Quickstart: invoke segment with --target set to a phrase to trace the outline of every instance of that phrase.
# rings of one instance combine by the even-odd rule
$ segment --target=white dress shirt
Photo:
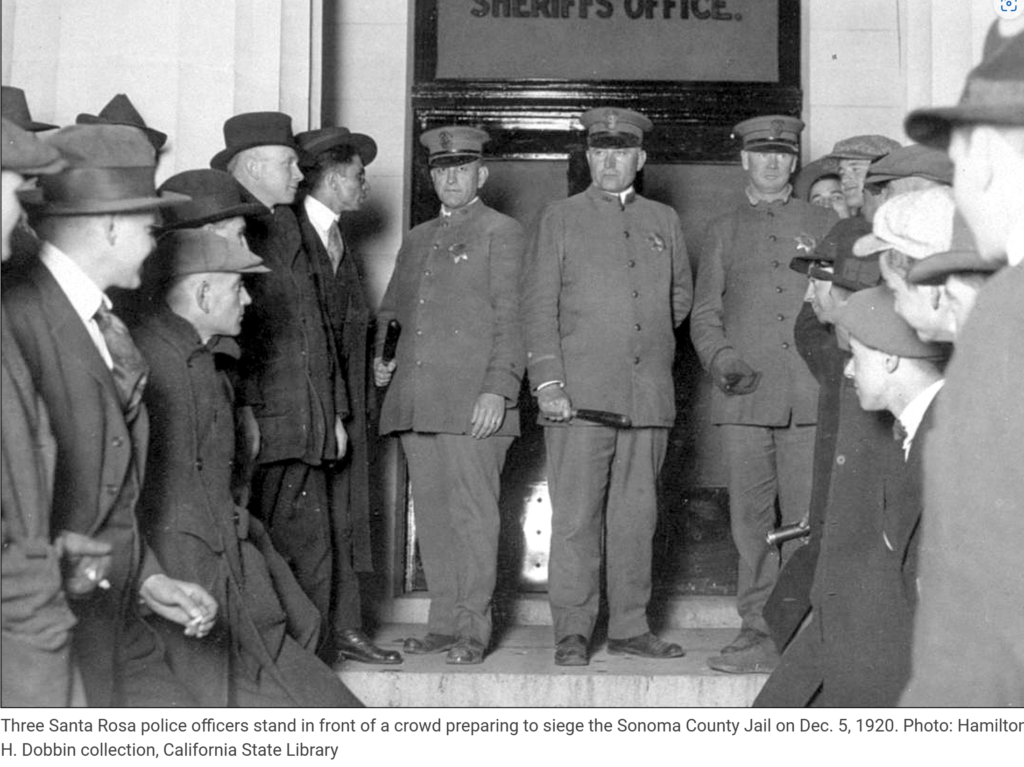
[[[40,258],[43,264],[51,273],[79,316],[108,369],[113,369],[113,361],[95,318],[97,312],[103,305],[109,310],[113,307],[110,299],[72,259],[51,243],[43,242],[40,252]]]
[[[934,399],[944,384],[944,379],[940,379],[918,394],[906,407],[897,418],[905,430],[906,436],[902,444],[905,461],[909,456],[909,452],[915,436],[926,412]]]

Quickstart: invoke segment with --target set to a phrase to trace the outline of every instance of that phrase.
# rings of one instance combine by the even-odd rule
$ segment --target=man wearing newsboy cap
[[[218,605],[201,586],[167,577],[153,552],[140,541],[135,511],[143,476],[149,421],[141,398],[149,368],[121,321],[112,312],[106,289],[139,287],[139,269],[153,247],[158,210],[181,200],[157,195],[154,186],[155,150],[136,128],[108,125],[76,125],[63,129],[48,140],[70,163],[62,173],[41,177],[38,188],[21,195],[43,243],[38,261],[4,286],[4,299],[16,338],[49,411],[57,448],[51,531],[67,531],[91,536],[111,544],[110,561],[88,565],[82,575],[96,587],[71,603],[79,622],[73,634],[73,648],[90,706],[193,705],[194,699],[170,673],[151,629],[141,619],[140,609],[182,626],[189,637],[205,637],[215,624]]]
[[[242,282],[243,276],[268,272],[260,259],[241,243],[200,228],[174,230],[162,236],[153,259],[160,262],[159,308],[148,314],[132,333],[152,365],[145,395],[152,431],[140,509],[147,540],[172,574],[189,574],[227,607],[213,633],[199,642],[189,641],[158,622],[171,666],[202,705],[254,707],[279,706],[336,706],[357,704],[329,667],[316,657],[321,615],[301,590],[286,564],[273,548],[262,525],[233,500],[231,488],[235,441],[233,390],[226,371],[240,352],[232,337],[239,333],[243,314],[251,300]]]
[[[688,315],[692,296],[690,266],[678,216],[672,208],[637,195],[632,184],[648,158],[642,141],[653,126],[648,117],[627,108],[611,106],[592,109],[579,116],[586,133],[591,184],[585,191],[546,207],[526,268],[522,301],[527,345],[527,367],[544,428],[549,488],[553,507],[549,591],[556,644],[556,665],[588,665],[589,647],[598,615],[601,592],[602,557],[605,561],[609,615],[607,652],[659,659],[682,657],[683,647],[652,634],[646,613],[651,594],[651,560],[657,512],[656,485],[676,411],[671,366],[675,349],[674,331]],[[630,428],[614,428],[573,417],[576,409],[608,410],[629,417]]]
[[[733,673],[770,672],[779,658],[762,613],[783,561],[798,544],[789,544],[780,552],[765,543],[765,535],[776,527],[775,509],[778,498],[783,524],[795,524],[808,515],[819,386],[796,349],[794,330],[807,288],[806,278],[789,268],[793,257],[809,254],[838,220],[836,213],[794,197],[789,180],[797,161],[802,120],[787,115],[767,115],[748,119],[735,126],[734,135],[742,140],[741,160],[749,181],[736,207],[710,222],[698,266],[690,330],[694,346],[715,387],[712,393],[712,422],[719,427],[727,464],[732,534],[739,553],[737,607],[742,623],[738,636],[709,661],[713,668]]]
[[[920,565],[921,595],[915,626],[911,680],[900,703],[912,706],[1024,706],[1024,641],[1020,606],[1024,601],[1024,583],[1020,571],[1020,553],[1024,546],[1024,476],[1020,461],[1024,411],[1020,404],[1021,382],[1024,378],[1024,64],[1024,32],[992,46],[988,56],[968,76],[958,105],[917,110],[908,116],[905,126],[910,137],[926,145],[946,149],[955,166],[954,189],[957,206],[973,233],[979,257],[995,263],[1000,270],[987,280],[964,327],[958,331],[955,351],[925,457],[925,504]]]
[[[344,458],[348,447],[344,421],[349,415],[348,397],[341,362],[325,308],[326,296],[317,264],[303,247],[300,228],[292,206],[303,175],[299,168],[299,152],[289,116],[275,111],[238,114],[224,124],[225,147],[212,158],[211,167],[228,171],[245,189],[247,200],[261,203],[261,214],[247,216],[246,237],[251,250],[262,258],[271,272],[252,275],[246,283],[253,299],[238,339],[242,352],[239,363],[240,383],[237,400],[246,433],[254,436],[256,469],[252,481],[252,511],[263,521],[277,549],[291,566],[299,583],[320,611],[327,626],[331,615],[333,558],[330,478],[333,465]],[[321,648],[322,657],[330,661],[330,634],[326,631]]]

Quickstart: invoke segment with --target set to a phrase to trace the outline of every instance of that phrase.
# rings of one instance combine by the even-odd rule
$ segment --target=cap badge
[[[770,125],[771,136],[774,137],[778,136],[782,133],[784,125],[782,120],[773,120]]]
[[[801,233],[794,238],[796,242],[796,250],[799,252],[806,253],[809,257],[816,250],[817,242],[814,236],[806,233]]]
[[[606,124],[609,131],[615,131],[617,126],[618,118],[617,113],[612,112],[607,115],[606,120]]]
[[[439,140],[442,148],[446,151],[450,150],[452,146],[453,139],[451,133],[447,131],[442,131],[439,135]]]

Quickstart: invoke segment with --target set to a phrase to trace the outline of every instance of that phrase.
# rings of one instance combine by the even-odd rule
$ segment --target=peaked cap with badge
[[[483,153],[483,145],[490,140],[489,134],[484,130],[470,126],[448,125],[429,130],[420,135],[419,141],[422,146],[426,147],[429,153],[428,165],[432,168],[457,166],[482,159]]]
[[[653,123],[645,116],[637,111],[618,107],[598,107],[584,112],[579,119],[587,133],[587,147],[600,148],[633,147],[642,147],[644,134],[653,128]]]
[[[805,124],[800,119],[785,115],[767,115],[750,118],[739,123],[733,128],[732,137],[743,141],[742,151],[753,152],[799,154],[799,138]]]
[[[946,356],[947,351],[942,345],[922,341],[905,319],[895,312],[895,294],[886,285],[879,286],[856,293],[836,312],[836,323],[862,344],[876,350],[906,358],[940,359]]]
[[[117,94],[103,108],[98,115],[79,114],[76,119],[76,123],[85,125],[94,124],[124,125],[134,127],[143,131],[157,152],[161,150],[166,142],[168,135],[147,126],[142,117],[130,100],[125,94]]]
[[[1006,41],[988,58],[984,60],[969,73],[960,101],[956,106],[914,110],[905,120],[905,130],[910,137],[925,145],[945,149],[948,144],[951,130],[955,125],[980,123],[1009,126],[1024,126],[1024,33],[1019,33]]]
[[[249,201],[243,188],[235,178],[226,172],[212,169],[196,169],[179,173],[166,180],[159,188],[159,192],[171,192],[186,195],[192,199],[164,212],[162,226],[163,231],[178,229],[197,228],[209,223],[213,223],[238,216],[256,216],[266,211],[262,204]]]
[[[320,129],[302,132],[295,136],[296,142],[302,150],[305,156],[303,161],[309,163],[319,154],[330,149],[341,146],[351,146],[359,156],[364,166],[369,165],[377,155],[377,145],[373,138],[364,134],[350,132],[348,128],[342,127],[326,127]]]
[[[40,177],[38,187],[18,193],[22,204],[44,215],[91,215],[140,212],[176,205],[188,200],[187,196],[171,193],[158,194],[155,188],[156,153],[152,145],[138,129],[126,126],[98,124],[68,126],[47,138],[47,143],[61,152],[69,166],[60,173]]]
[[[0,89],[0,112],[4,118],[27,131],[34,132],[58,129],[57,125],[35,121],[30,114],[25,93],[21,88],[3,85]]]
[[[278,112],[250,112],[236,115],[225,121],[223,128],[225,147],[211,158],[210,168],[225,171],[229,162],[239,152],[256,147],[277,145],[289,147],[298,151],[299,147],[292,132],[292,119],[289,115]]]

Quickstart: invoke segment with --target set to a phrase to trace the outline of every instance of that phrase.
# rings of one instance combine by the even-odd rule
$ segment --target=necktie
[[[893,437],[898,444],[903,445],[908,435],[907,430],[899,419],[894,419],[893,426]]]
[[[341,262],[344,252],[344,247],[339,229],[336,223],[332,223],[329,229],[328,236],[327,250],[332,264],[333,271],[336,273]]]
[[[138,413],[143,391],[148,375],[148,365],[131,338],[129,331],[120,319],[103,304],[94,316],[113,362],[112,374],[114,382],[127,422],[131,423]]]

